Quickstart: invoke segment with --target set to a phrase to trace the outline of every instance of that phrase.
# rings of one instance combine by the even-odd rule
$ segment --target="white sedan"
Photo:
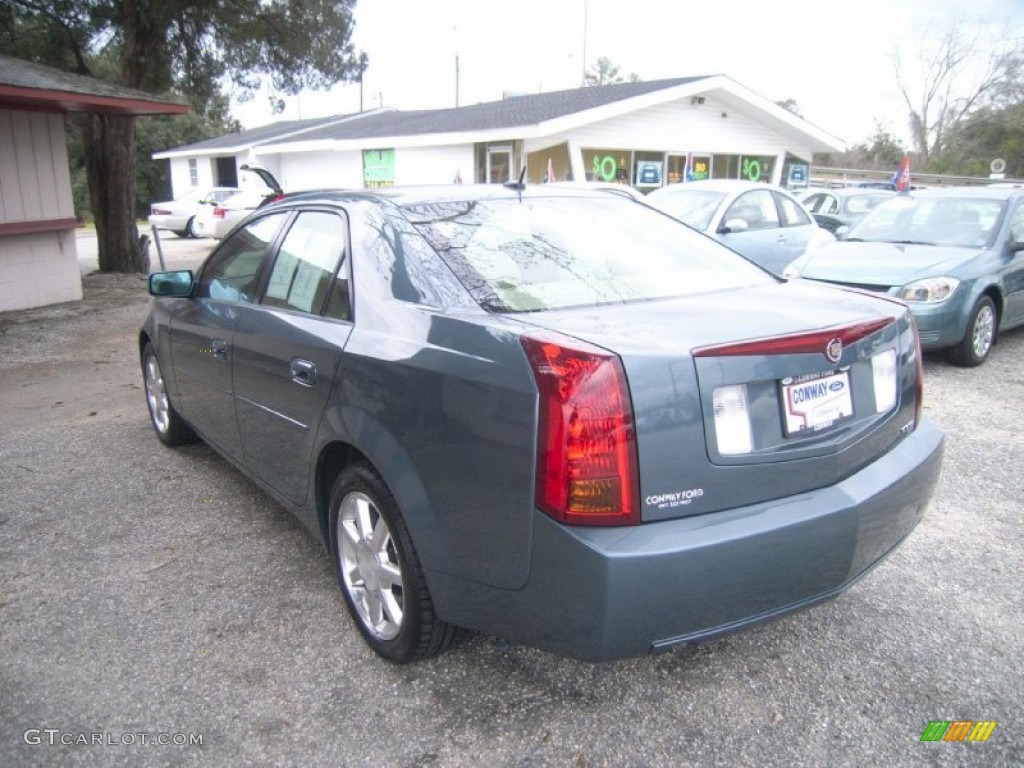
[[[262,204],[267,197],[269,190],[257,191],[246,190],[237,192],[215,206],[205,206],[195,221],[195,230],[198,236],[221,239],[242,219]]]
[[[785,190],[765,184],[738,180],[717,179],[674,184],[654,190],[646,197],[646,202],[721,242],[766,269],[780,275],[788,264],[805,253],[835,240],[832,234],[819,226],[800,202]]]
[[[172,231],[179,237],[197,237],[195,225],[196,219],[202,212],[211,211],[215,205],[227,199],[240,191],[237,187],[216,187],[212,188],[195,188],[174,200],[153,203],[148,221],[151,226]]]

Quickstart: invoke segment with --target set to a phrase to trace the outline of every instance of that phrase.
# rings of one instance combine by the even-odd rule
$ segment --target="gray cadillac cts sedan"
[[[940,473],[943,432],[922,414],[921,358],[913,319],[903,303],[858,292],[778,279],[705,236],[640,203],[601,191],[491,186],[299,193],[255,212],[218,245],[198,271],[152,274],[151,303],[138,339],[150,416],[158,438],[172,446],[200,437],[297,515],[330,548],[345,603],[368,644],[385,659],[405,663],[444,651],[460,627],[472,629],[593,662],[632,656],[706,639],[834,597],[893,550],[920,520]]]

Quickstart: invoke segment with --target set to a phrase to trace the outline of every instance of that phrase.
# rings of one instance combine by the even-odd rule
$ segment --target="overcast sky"
[[[505,92],[530,93],[578,87],[584,70],[603,55],[619,66],[621,74],[637,73],[643,80],[723,73],[772,101],[793,98],[807,120],[853,144],[873,134],[876,119],[897,137],[906,139],[906,109],[896,87],[892,54],[898,47],[905,61],[913,65],[925,40],[956,22],[984,42],[1002,38],[1024,47],[1024,0],[861,0],[827,4],[819,0],[702,0],[516,0],[507,4],[488,0],[358,0],[355,11],[354,45],[370,57],[364,81],[364,106],[409,109],[447,108],[455,105],[455,56],[460,57],[459,105],[500,99]],[[279,119],[308,118],[359,111],[359,85],[346,83],[327,92],[308,92],[285,99],[287,107]],[[234,113],[247,129],[273,121],[266,93],[248,103],[235,105]],[[981,63],[992,49],[979,44],[975,60]]]

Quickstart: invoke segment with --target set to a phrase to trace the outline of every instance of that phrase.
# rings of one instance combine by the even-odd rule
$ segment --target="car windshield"
[[[899,195],[878,206],[850,230],[845,239],[867,241],[972,247],[982,247],[988,244],[993,236],[1006,202],[998,199],[968,197],[960,198],[943,196],[927,197]]]
[[[884,201],[890,198],[893,195],[884,193],[871,193],[859,195],[853,195],[847,198],[845,202],[845,208],[848,213],[853,214],[863,214],[871,210]]]
[[[650,208],[619,197],[600,193],[586,197],[538,197],[433,203],[404,206],[405,214],[484,309],[507,312],[529,311],[656,299],[773,282],[773,278],[726,248]]]
[[[666,189],[665,194],[653,194],[649,196],[648,201],[651,205],[660,209],[672,216],[697,229],[703,230],[707,229],[715,212],[724,198],[726,193],[709,190],[681,189]]]

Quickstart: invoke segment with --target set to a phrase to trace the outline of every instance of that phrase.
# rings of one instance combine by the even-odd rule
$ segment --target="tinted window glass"
[[[442,203],[404,208],[408,216],[480,305],[496,311],[525,311],[663,298],[769,282],[773,279],[728,249],[655,210],[615,196],[599,194],[593,197],[505,199]]]
[[[260,265],[267,248],[276,235],[287,214],[281,213],[262,217],[240,229],[222,243],[202,269],[196,296],[252,303],[255,299],[256,284]]]
[[[990,241],[1005,206],[1005,201],[981,198],[925,197],[899,195],[876,207],[851,230],[848,237],[876,241],[933,244],[969,247],[979,247]]]
[[[781,213],[782,223],[783,226],[802,226],[811,224],[810,218],[797,202],[790,198],[782,194],[774,193]]]
[[[723,222],[727,224],[730,220],[740,219],[746,222],[748,229],[778,228],[779,224],[778,214],[771,191],[766,189],[744,193],[735,200],[726,212]]]
[[[310,211],[299,214],[283,239],[269,279],[263,302],[268,305],[318,314],[330,289],[345,250],[346,241],[344,220],[334,213]]]
[[[1013,214],[1010,224],[1010,238],[1011,242],[1020,242],[1024,241],[1024,203],[1018,205]]]

